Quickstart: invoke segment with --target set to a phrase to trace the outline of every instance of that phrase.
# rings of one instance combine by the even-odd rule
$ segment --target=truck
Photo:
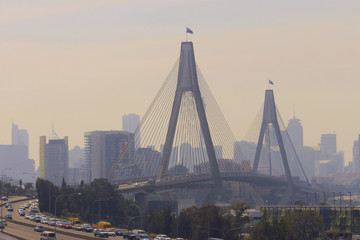
[[[99,222],[98,222],[96,227],[99,229],[111,230],[115,230],[115,229],[109,222],[101,221]]]
[[[79,218],[69,218],[68,220],[70,221],[72,225],[80,224],[81,223]]]

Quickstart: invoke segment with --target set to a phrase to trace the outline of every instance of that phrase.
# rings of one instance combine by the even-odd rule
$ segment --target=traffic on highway
[[[22,239],[84,239],[94,239],[107,238],[120,239],[143,240],[147,240],[152,239],[144,230],[136,229],[129,231],[112,227],[110,223],[102,221],[98,222],[95,228],[89,224],[80,222],[79,218],[59,219],[44,215],[39,212],[38,201],[33,199],[25,201],[13,203],[9,202],[5,204],[3,212],[5,217],[2,221],[5,226],[6,230],[10,233],[16,234],[23,237]],[[153,238],[156,240],[170,240],[170,238],[165,235],[161,234]],[[9,225],[9,222],[15,223]],[[182,240],[180,237],[176,240]],[[22,224],[21,228],[18,227]]]

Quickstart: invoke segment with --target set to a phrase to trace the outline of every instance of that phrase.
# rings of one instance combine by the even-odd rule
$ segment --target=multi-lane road
[[[8,213],[12,215],[14,221],[8,220],[8,223],[4,230],[4,233],[7,233],[19,239],[33,240],[34,239],[40,239],[40,233],[33,230],[36,225],[43,225],[47,230],[54,231],[54,227],[46,225],[47,224],[36,223],[26,219],[18,214],[18,210],[20,206],[29,201],[32,201],[29,199],[24,199],[24,201],[13,203],[13,212],[7,212],[7,208],[3,207],[3,216]],[[70,229],[62,229],[57,227],[56,234],[57,239],[60,240],[96,239],[101,239],[94,237],[93,233],[88,233],[77,231]],[[14,197],[9,199],[8,203],[22,198]],[[124,238],[118,236],[116,237],[112,237],[109,239],[115,239],[119,240]],[[70,234],[72,235],[67,235],[67,233]]]

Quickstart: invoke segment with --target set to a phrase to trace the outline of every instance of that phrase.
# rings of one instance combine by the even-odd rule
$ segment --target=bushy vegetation
[[[82,221],[92,223],[101,220],[107,220],[116,226],[127,226],[129,219],[140,215],[139,207],[137,205],[133,200],[124,198],[121,194],[117,193],[112,185],[105,179],[97,179],[86,185],[82,183],[78,188],[68,187],[64,181],[62,186],[58,187],[46,180],[42,179],[38,179],[36,183],[36,187],[38,195],[40,211],[48,212],[53,215],[55,215],[55,201],[56,203],[56,215],[66,217],[80,217]]]
[[[249,218],[243,213],[250,207],[242,202],[238,202],[227,209],[222,209],[213,205],[206,205],[199,207],[195,206],[182,210],[178,216],[171,212],[169,208],[166,208],[161,211],[156,212],[149,209],[148,213],[144,219],[143,223],[143,227],[147,232],[158,233],[162,233],[172,237],[182,237],[188,239],[207,239],[208,237],[212,237],[237,240],[240,239],[240,233],[245,231],[245,224],[249,222]]]
[[[286,216],[275,219],[269,220],[266,211],[263,214],[261,222],[256,225],[253,229],[251,239],[255,240],[308,240],[317,239],[322,231],[323,228],[322,219],[320,215],[317,212],[309,210],[302,211],[295,211]]]

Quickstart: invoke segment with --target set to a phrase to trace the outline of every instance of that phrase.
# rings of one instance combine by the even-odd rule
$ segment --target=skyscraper
[[[27,149],[27,158],[29,155],[28,156],[29,141],[29,136],[27,130],[23,129],[19,129],[17,124],[12,123],[12,145],[25,146]]]
[[[113,166],[117,161],[127,145],[132,136],[132,134],[126,131],[94,131],[85,133],[85,139],[84,154],[86,165],[88,169],[88,175],[91,181],[95,179],[103,178],[107,178],[109,173]],[[129,151],[127,151],[126,156],[122,161],[129,163],[131,157],[133,153],[133,145],[131,145]]]
[[[64,137],[64,139],[49,140],[49,143],[46,143],[46,137],[41,135],[40,140],[40,176],[58,186],[62,184],[63,179],[68,183],[69,158],[68,143],[68,137]]]
[[[359,145],[360,141],[359,142],[360,138],[360,134],[359,136],[359,140],[355,140],[354,142],[353,149],[353,167],[354,167],[353,171],[358,174],[360,174],[360,143]]]
[[[293,118],[288,120],[288,125],[286,129],[290,137],[292,143],[297,153],[300,153],[303,148],[303,128],[301,124],[300,119],[295,118],[295,114]]]
[[[140,123],[140,116],[136,114],[134,114],[130,113],[132,114],[123,115],[122,118],[122,125],[123,131],[127,131],[131,133],[135,133],[136,130]]]
[[[329,159],[332,155],[336,154],[337,150],[336,135],[337,134],[322,134],[321,137],[321,148],[320,148],[322,156],[325,159]]]
[[[134,140],[135,144],[135,148],[139,148],[141,143],[140,138],[141,138],[140,129],[136,132],[137,129],[140,125],[140,116],[136,114],[131,114],[125,115],[122,116],[122,130],[131,133],[135,133]]]

